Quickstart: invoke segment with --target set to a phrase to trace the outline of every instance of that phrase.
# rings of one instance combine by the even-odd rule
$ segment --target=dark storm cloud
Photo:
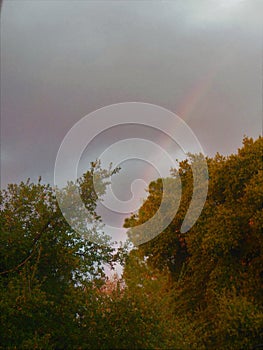
[[[2,51],[1,77],[2,93],[1,113],[2,117],[1,136],[2,168],[2,185],[30,177],[34,179],[41,174],[46,181],[52,181],[54,162],[60,143],[69,129],[86,114],[105,105],[127,101],[140,101],[161,105],[180,115],[194,131],[207,153],[212,154],[217,151],[225,153],[233,152],[238,147],[244,134],[256,137],[261,131],[262,105],[261,96],[262,64],[260,19],[259,15],[262,11],[262,1],[221,0],[215,1],[192,0],[186,2],[182,0],[165,2],[109,1],[14,1],[4,1],[2,8],[2,31],[1,35]]]

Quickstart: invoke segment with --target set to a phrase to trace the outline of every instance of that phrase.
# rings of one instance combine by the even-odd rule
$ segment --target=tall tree
[[[93,227],[93,233],[100,237],[101,245],[89,240],[89,235],[85,236],[73,230],[64,218],[56,200],[54,190],[48,185],[43,185],[40,180],[36,185],[29,181],[18,184],[12,184],[0,194],[1,203],[0,220],[1,225],[0,238],[0,287],[1,299],[0,303],[1,341],[3,347],[36,348],[64,348],[78,344],[77,336],[81,326],[82,314],[86,315],[86,323],[92,312],[92,306],[96,309],[96,299],[94,286],[102,284],[104,279],[104,263],[112,263],[114,253],[103,233],[94,231],[99,221],[96,211],[96,202],[99,196],[104,193],[111,170],[107,171],[101,169],[99,163],[93,163],[90,170],[79,180],[77,186],[84,199]],[[95,172],[100,178],[99,191],[95,193],[92,180]],[[74,184],[68,183],[67,187],[62,191],[65,198],[69,198]],[[89,305],[84,306],[87,300],[92,300]]]
[[[243,139],[243,147],[235,154],[228,157],[223,157],[218,154],[213,158],[207,159],[209,170],[209,191],[203,211],[195,225],[185,235],[180,232],[181,223],[188,208],[191,200],[192,184],[192,173],[191,168],[200,160],[194,156],[188,161],[181,162],[179,168],[171,173],[175,178],[180,176],[182,184],[182,198],[178,212],[171,224],[157,237],[150,241],[137,247],[143,260],[149,265],[163,271],[168,269],[170,277],[170,289],[175,298],[171,306],[175,314],[181,317],[181,324],[185,323],[185,316],[193,327],[193,335],[186,335],[189,347],[197,348],[240,349],[249,349],[262,342],[263,316],[262,311],[263,253],[262,221],[263,185],[262,164],[263,138],[259,136],[257,140],[247,138]],[[160,179],[149,185],[149,195],[137,214],[126,220],[125,227],[131,227],[139,225],[154,215],[162,196],[162,180]],[[178,194],[171,193],[171,199]],[[132,228],[129,234],[132,240]]]

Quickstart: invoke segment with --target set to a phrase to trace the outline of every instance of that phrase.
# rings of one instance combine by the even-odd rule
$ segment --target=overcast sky
[[[74,124],[88,113],[106,105],[120,102],[133,101],[147,102],[165,107],[180,116],[193,130],[207,154],[212,155],[217,151],[224,154],[233,153],[241,144],[243,135],[257,137],[262,131],[262,23],[263,0],[189,0],[159,1],[45,1],[5,0],[2,7],[1,55],[1,186],[31,177],[35,181],[40,174],[45,181],[53,182],[53,170],[57,151],[65,135]],[[110,140],[117,139],[113,131],[90,148],[90,157],[95,156]],[[121,136],[117,130],[117,138],[126,137],[124,128]]]

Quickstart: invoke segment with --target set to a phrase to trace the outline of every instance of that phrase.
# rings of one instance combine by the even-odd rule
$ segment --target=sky
[[[143,102],[164,107],[181,117],[194,132],[207,155],[211,156],[218,152],[226,155],[234,152],[241,146],[243,135],[256,138],[262,133],[262,26],[263,0],[194,0],[154,1],[124,1],[4,0],[1,13],[1,187],[30,178],[35,182],[41,174],[43,181],[53,184],[53,175],[56,156],[62,140],[73,125],[86,115],[102,107],[122,102]],[[79,169],[85,169],[89,161],[94,159],[113,142],[132,136],[148,135],[149,140],[160,139],[157,132],[121,127],[104,132],[84,151]],[[144,172],[139,163],[133,166],[134,172]],[[125,185],[124,198],[128,187]]]

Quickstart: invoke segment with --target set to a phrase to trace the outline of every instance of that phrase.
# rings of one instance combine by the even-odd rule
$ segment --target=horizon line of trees
[[[92,163],[90,168],[78,181],[77,188],[89,213],[88,221],[90,236],[74,231],[65,220],[56,199],[55,191],[50,185],[28,181],[10,185],[0,193],[0,349],[190,349],[257,349],[263,342],[263,231],[263,168],[262,164],[263,148],[263,137],[257,139],[243,138],[243,145],[236,153],[226,157],[218,154],[211,158],[206,157],[209,173],[209,186],[207,199],[200,217],[188,232],[181,234],[180,229],[191,200],[193,185],[192,167],[197,165],[201,158],[193,154],[172,171],[169,179],[157,179],[149,184],[148,196],[137,213],[126,219],[125,223],[130,241],[134,241],[133,228],[149,220],[159,207],[163,197],[162,182],[167,180],[172,189],[179,178],[182,185],[182,196],[177,214],[167,228],[155,238],[130,250],[128,242],[116,250],[111,247],[109,237],[100,231],[101,220],[96,211],[96,203],[106,190],[110,176],[116,171],[101,169],[99,162]],[[113,268],[116,263],[123,264],[123,275],[110,280],[105,273],[105,264]],[[100,180],[99,193],[94,191],[92,179],[95,171]],[[73,196],[76,189],[70,182],[64,192]],[[174,200],[176,194],[171,189],[167,195],[167,203]],[[169,205],[165,214],[169,215]]]

